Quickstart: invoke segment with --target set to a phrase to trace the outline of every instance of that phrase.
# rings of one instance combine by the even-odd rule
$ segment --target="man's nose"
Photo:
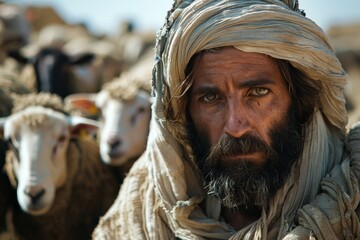
[[[249,132],[251,129],[249,115],[245,108],[240,105],[242,104],[235,103],[231,105],[230,105],[228,109],[227,117],[225,127],[225,133],[233,137],[237,138],[241,137],[244,133]]]

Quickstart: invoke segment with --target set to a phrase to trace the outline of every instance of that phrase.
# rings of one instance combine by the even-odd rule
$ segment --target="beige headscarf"
[[[335,239],[344,234],[343,213],[349,211],[352,229],[346,232],[359,235],[358,220],[354,212],[359,202],[358,183],[349,166],[350,162],[348,158],[339,167],[343,154],[345,135],[345,126],[347,122],[343,89],[346,82],[345,74],[324,33],[315,23],[303,16],[295,1],[259,0],[213,0],[181,1],[174,1],[173,9],[168,13],[166,22],[157,38],[156,53],[153,75],[153,89],[156,99],[153,105],[153,114],[147,150],[135,164],[124,182],[116,202],[100,222],[93,235],[95,239],[186,239],[281,239],[285,237],[291,239],[308,239],[312,235],[320,239],[325,236]],[[321,89],[320,104],[306,127],[306,136],[304,150],[301,158],[294,166],[286,183],[269,202],[258,221],[237,232],[221,219],[221,204],[219,200],[206,195],[198,171],[195,166],[193,154],[186,137],[185,114],[181,112],[177,98],[179,86],[185,79],[185,68],[193,55],[199,51],[223,46],[233,46],[242,51],[263,53],[275,58],[288,60],[293,66],[301,71],[312,81],[316,81]],[[321,190],[320,182],[331,170],[336,168],[346,169],[333,180],[330,176],[325,189]],[[327,196],[326,189],[342,189],[328,199],[315,201],[317,195],[323,194]],[[181,116],[179,121],[169,121],[164,114],[166,108],[170,108],[174,114]],[[297,214],[303,206],[307,207],[300,211],[299,223]],[[338,187],[338,180],[344,185]],[[325,225],[327,232],[321,232]]]

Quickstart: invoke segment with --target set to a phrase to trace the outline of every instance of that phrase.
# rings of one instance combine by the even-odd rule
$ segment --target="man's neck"
[[[229,209],[231,208],[222,207],[222,214],[221,214],[225,221],[236,230],[239,230],[247,226],[253,222],[260,218],[261,213],[261,209],[260,209],[256,207],[249,209],[251,208],[235,208]]]

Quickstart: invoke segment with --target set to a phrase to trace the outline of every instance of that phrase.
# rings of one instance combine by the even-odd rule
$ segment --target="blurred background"
[[[47,6],[53,8],[59,16],[69,23],[81,23],[86,25],[93,33],[101,34],[105,33],[110,34],[114,34],[118,29],[120,21],[132,21],[136,28],[157,30],[162,25],[166,12],[172,5],[173,0],[158,0],[154,1],[140,0],[81,0],[9,0],[8,3],[12,3],[27,7],[32,6],[43,7]],[[360,22],[360,1],[354,0],[300,0],[300,8],[305,10],[308,17],[316,22],[321,27],[327,31],[332,25],[340,25]]]

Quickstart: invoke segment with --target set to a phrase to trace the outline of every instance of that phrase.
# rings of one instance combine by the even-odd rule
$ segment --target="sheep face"
[[[94,58],[94,54],[90,53],[79,54],[78,56],[72,56],[67,54],[63,51],[56,48],[46,47],[39,49],[35,56],[29,57],[25,55],[20,51],[13,51],[9,52],[9,56],[24,64],[29,63],[33,66],[36,77],[36,87],[38,92],[47,92],[54,93],[64,98],[68,95],[81,90],[82,91],[93,92],[99,89],[98,85],[94,79],[90,68],[84,65],[89,64]],[[82,79],[82,77],[89,77],[89,79]]]
[[[14,172],[18,182],[17,189],[17,195],[19,204],[24,211],[34,215],[42,214],[50,208],[54,199],[56,189],[64,184],[66,177],[66,154],[70,137],[70,133],[66,116],[58,112],[38,106],[36,107],[30,107],[9,117],[5,124],[5,137],[9,142],[16,156],[12,163]]]
[[[102,121],[102,127],[100,130],[100,153],[103,161],[107,164],[120,166],[126,163],[129,159],[137,157],[146,149],[147,137],[149,131],[150,113],[151,104],[150,99],[150,95],[144,91],[140,90],[134,100],[122,101],[110,97],[107,91],[101,91],[97,96],[95,102],[97,106],[101,111],[100,123]]]

